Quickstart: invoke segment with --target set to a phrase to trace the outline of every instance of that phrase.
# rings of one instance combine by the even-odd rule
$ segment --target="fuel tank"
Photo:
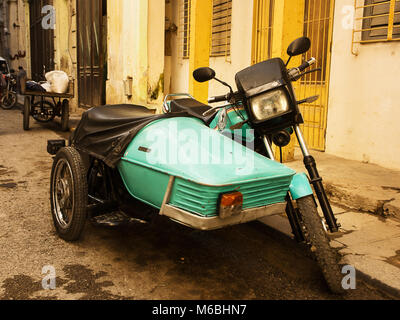
[[[237,139],[239,138],[243,141],[247,143],[254,143],[255,139],[254,132],[251,128],[248,123],[244,123],[249,120],[247,112],[245,110],[243,105],[234,106],[230,105],[226,107],[226,113],[227,117],[225,125],[223,128],[220,128],[219,121],[224,110],[220,110],[217,115],[211,123],[210,128],[217,130],[224,135],[231,138],[234,137]],[[234,129],[236,125],[240,125],[238,129]]]

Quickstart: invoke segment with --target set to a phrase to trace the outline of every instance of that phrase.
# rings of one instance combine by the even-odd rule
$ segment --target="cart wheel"
[[[39,101],[33,104],[33,112],[32,116],[37,122],[42,123],[47,123],[52,121],[55,117],[55,108],[54,106],[51,102],[43,100],[45,101]]]
[[[51,206],[53,221],[59,237],[67,241],[75,241],[79,239],[85,226],[87,214],[87,206],[88,192],[87,181],[84,164],[78,151],[75,148],[67,147],[61,149],[56,155],[53,166],[51,176],[51,185],[50,189],[51,199]]]
[[[29,130],[29,123],[31,110],[30,105],[30,98],[27,96],[26,95],[24,101],[23,118],[23,128],[25,131]]]
[[[61,121],[62,131],[66,132],[69,131],[69,102],[66,98],[62,103],[61,117]]]

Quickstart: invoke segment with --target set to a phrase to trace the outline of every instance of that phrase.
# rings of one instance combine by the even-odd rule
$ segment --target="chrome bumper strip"
[[[263,207],[248,209],[244,210],[241,214],[223,219],[219,217],[213,217],[209,218],[196,215],[186,211],[167,204],[164,204],[160,214],[166,216],[179,223],[194,229],[206,231],[219,229],[225,227],[245,223],[263,218],[263,217],[275,215],[284,213],[286,208],[286,203],[279,203],[272,205]]]

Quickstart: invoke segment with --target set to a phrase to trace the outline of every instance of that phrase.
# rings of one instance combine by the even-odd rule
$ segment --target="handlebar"
[[[316,63],[316,59],[314,57],[309,60],[304,62],[303,64],[298,67],[299,71],[301,72],[310,67]]]
[[[296,81],[300,79],[304,74],[302,72],[316,63],[316,60],[313,56],[311,59],[302,63],[299,67],[288,70],[288,74],[291,81]],[[232,92],[225,95],[216,96],[208,98],[208,103],[211,104],[221,102],[230,101],[234,96],[235,98],[235,93],[232,93]],[[318,71],[321,69],[315,69],[308,72],[313,72]]]
[[[208,103],[212,104],[213,103],[228,101],[230,98],[230,94],[226,94],[228,95],[223,95],[211,97],[208,99]]]
[[[301,73],[306,69],[310,67],[316,63],[316,59],[314,57],[307,61],[306,61],[302,64],[299,67],[288,70],[288,74],[291,81],[296,81],[300,79],[304,74]],[[316,72],[318,69],[315,70]],[[312,71],[311,72],[315,71],[314,70]]]

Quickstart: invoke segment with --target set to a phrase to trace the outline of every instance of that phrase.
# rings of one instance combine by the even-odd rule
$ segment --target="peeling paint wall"
[[[123,80],[126,79],[126,75],[132,75],[132,70],[128,70],[128,66],[124,66],[124,53],[125,49],[123,46],[123,40],[133,42],[132,38],[134,37],[133,30],[124,30],[124,26],[119,18],[119,14],[124,9],[125,1],[116,1],[110,0],[107,1],[108,33],[107,40],[108,38],[108,59],[107,63],[108,67],[108,77],[106,87],[106,96],[107,104],[124,103],[128,102],[124,92],[124,84]],[[132,21],[134,18],[132,15]]]
[[[165,0],[151,0],[147,1],[135,0],[122,0],[118,1],[108,0],[108,69],[107,94],[107,103],[111,104],[118,103],[130,103],[144,105],[152,109],[160,109],[163,100],[164,70],[164,37],[165,15]],[[132,97],[126,96],[124,81],[132,76]]]
[[[53,4],[56,11],[56,26],[54,32],[55,37],[54,40],[54,62],[56,70],[61,70],[67,73],[70,78],[73,79],[75,87],[75,98],[70,100],[70,110],[74,113],[81,113],[83,110],[78,109],[78,95],[77,97],[78,89],[77,50],[76,27],[77,29],[76,20],[76,1],[72,0],[53,0]]]
[[[148,19],[148,62],[149,66],[148,77],[148,99],[147,103],[149,108],[155,109],[161,111],[163,99],[164,87],[164,68],[165,64],[164,60],[165,50],[165,0],[148,0],[149,4]]]
[[[106,85],[106,99],[108,104],[121,103],[140,104],[152,109],[161,110],[164,87],[164,45],[165,23],[165,0],[107,0],[108,50],[108,79]],[[54,43],[55,51],[54,55],[55,69],[64,71],[75,80],[75,91],[76,97],[71,102],[71,111],[81,113],[83,110],[77,108],[78,78],[77,68],[76,5],[76,0],[52,0],[56,11],[56,25]],[[30,77],[30,46],[29,23],[29,3],[25,0],[7,1],[8,28],[11,34],[7,36],[9,41],[10,53],[15,54],[19,51],[26,51],[26,57],[11,62],[11,67],[17,69],[20,64],[28,71]],[[132,77],[132,96],[126,96],[125,81]],[[19,27],[13,27],[14,21]]]
[[[4,45],[6,46],[3,51],[4,58],[9,61],[10,67],[16,70],[21,66],[30,74],[30,48],[29,37],[25,36],[29,33],[29,9],[28,2],[23,0],[13,1],[9,1],[3,0],[3,19],[5,24],[4,26],[8,32],[5,32],[4,27],[1,31],[3,35],[1,36],[5,41]],[[20,52],[23,56],[17,56]]]

